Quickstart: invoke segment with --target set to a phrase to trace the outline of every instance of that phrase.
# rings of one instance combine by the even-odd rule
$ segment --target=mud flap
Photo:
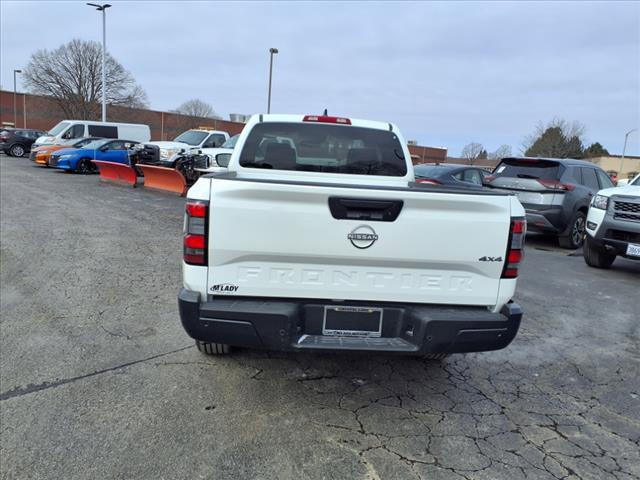
[[[144,187],[159,190],[175,193],[181,196],[185,196],[187,191],[187,184],[185,178],[182,173],[174,169],[169,168],[143,164],[140,163],[136,165],[143,172],[144,178]]]
[[[98,168],[101,181],[102,180],[130,186],[135,187],[137,180],[137,175],[135,169],[128,165],[119,163],[103,161],[93,160],[93,162]]]

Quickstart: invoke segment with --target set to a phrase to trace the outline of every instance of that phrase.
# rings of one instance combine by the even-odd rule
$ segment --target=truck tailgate
[[[495,305],[509,234],[510,218],[510,201],[508,196],[467,193],[440,193],[416,189],[389,189],[265,182],[236,179],[211,179],[208,257],[208,293],[215,295],[298,298],[470,305]],[[329,205],[329,199],[402,201],[401,211],[393,222],[334,218]]]

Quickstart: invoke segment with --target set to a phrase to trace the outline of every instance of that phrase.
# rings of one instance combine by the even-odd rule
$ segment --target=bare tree
[[[176,110],[176,112],[190,117],[205,118],[219,119],[220,118],[215,112],[211,105],[199,99],[191,99],[181,104]]]
[[[25,84],[32,93],[52,96],[67,118],[84,119],[99,119],[102,90],[102,46],[97,42],[75,39],[70,42],[54,50],[39,50],[32,54],[24,73]],[[138,108],[148,105],[146,94],[126,69],[107,53],[106,58],[106,100],[108,104]]]
[[[512,151],[511,146],[504,144],[503,144],[495,151],[489,154],[489,158],[493,160],[499,160],[504,158],[509,157],[512,155]]]
[[[475,142],[471,142],[465,146],[462,150],[461,154],[462,158],[467,159],[469,165],[473,165],[480,157],[484,150],[484,148],[482,144]]]

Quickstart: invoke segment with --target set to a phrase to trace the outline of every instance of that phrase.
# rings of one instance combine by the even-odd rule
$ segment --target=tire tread
[[[431,353],[429,354],[425,354],[423,357],[424,360],[433,361],[441,361],[445,359],[451,355],[447,353]]]

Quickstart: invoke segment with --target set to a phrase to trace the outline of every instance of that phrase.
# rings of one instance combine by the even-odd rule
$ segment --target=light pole
[[[102,63],[102,122],[106,122],[106,9],[112,6],[109,4],[105,4],[101,5],[92,3],[87,3],[87,5],[95,7],[97,11],[102,11],[103,28]]]
[[[279,52],[277,48],[271,48],[269,49],[270,55],[270,61],[269,76],[268,97],[268,104],[267,113],[270,113],[271,99],[272,76],[273,58],[274,54],[278,54]]]
[[[22,73],[22,71],[18,69],[14,69],[13,71],[14,89],[14,99],[13,97],[14,103],[14,128],[17,128],[17,100],[16,102],[17,95],[17,91],[16,74],[18,73]]]
[[[632,129],[625,134],[625,138],[622,155],[621,158],[620,168],[618,176],[619,179],[622,173],[623,163],[626,150],[627,143],[628,137],[631,133],[637,130],[638,129]]]

